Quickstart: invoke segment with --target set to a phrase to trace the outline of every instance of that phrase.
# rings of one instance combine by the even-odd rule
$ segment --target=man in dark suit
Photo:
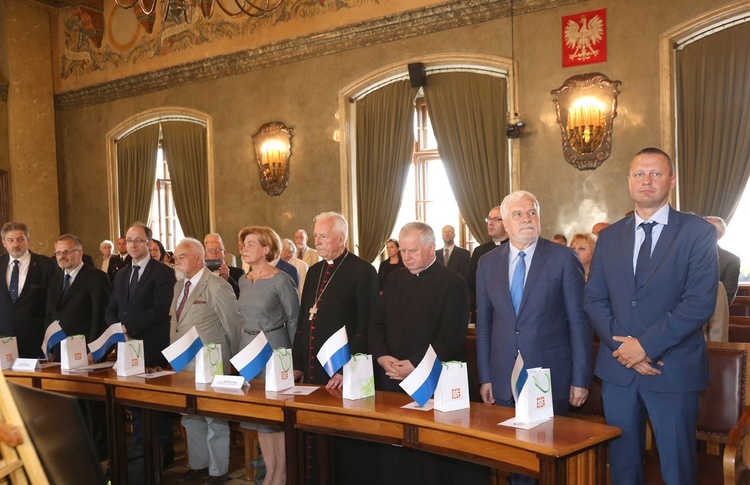
[[[57,320],[67,336],[83,334],[87,343],[91,343],[101,335],[106,328],[104,314],[110,298],[110,284],[106,274],[102,271],[87,265],[83,261],[83,245],[75,235],[66,234],[58,238],[55,244],[56,265],[60,268],[51,278],[47,296],[46,319],[46,326]],[[90,419],[92,433],[99,457],[103,460],[107,457],[106,410],[103,402],[81,400],[81,406]],[[60,360],[59,345],[52,349],[56,360]]]
[[[623,434],[610,445],[611,480],[613,484],[643,482],[642,460],[647,417],[652,422],[660,459],[662,476],[667,484],[694,484],[696,480],[696,426],[699,393],[706,385],[708,367],[702,327],[714,312],[718,282],[718,263],[716,247],[716,230],[702,218],[673,210],[668,203],[669,192],[675,185],[675,174],[671,158],[659,148],[647,148],[637,153],[631,164],[628,178],[631,198],[635,201],[635,212],[600,232],[585,291],[585,310],[601,341],[594,371],[603,381],[603,405],[607,424],[621,428]]]
[[[161,366],[167,363],[161,351],[169,345],[169,329],[170,325],[169,310],[173,294],[173,288],[176,281],[174,271],[168,266],[150,257],[148,250],[148,243],[152,238],[152,232],[147,226],[136,224],[129,228],[126,235],[126,243],[132,262],[116,275],[110,301],[106,311],[106,324],[122,323],[128,338],[143,340],[145,363],[147,367]]]
[[[129,265],[132,259],[127,249],[126,238],[122,237],[117,240],[117,254],[112,255],[109,261],[107,272],[111,284],[114,284],[115,275],[120,269]]]
[[[489,213],[486,219],[487,225],[487,231],[491,240],[476,247],[473,252],[470,260],[466,280],[469,292],[472,316],[471,321],[476,322],[476,273],[478,269],[479,259],[484,255],[501,245],[509,240],[503,224],[501,215],[500,206],[495,206]]]
[[[245,276],[245,272],[240,268],[227,265],[225,261],[226,252],[224,244],[221,237],[218,233],[208,233],[204,239],[204,244],[206,261],[215,261],[220,260],[221,264],[214,272],[229,282],[232,287],[237,298],[239,297],[239,282],[241,278]]]
[[[455,245],[455,229],[449,225],[442,228],[442,236],[445,246],[436,252],[436,259],[450,269],[457,273],[465,279],[467,276],[470,257],[469,251],[461,247]]]
[[[43,356],[41,348],[45,330],[44,323],[48,283],[55,270],[55,266],[49,258],[29,251],[29,230],[23,222],[7,222],[0,232],[3,245],[8,253],[0,257],[0,315],[0,335],[17,337],[19,357],[26,358],[34,358]]]
[[[737,293],[741,262],[740,258],[734,254],[717,245],[719,265],[719,280],[723,283],[727,296],[728,305],[731,306]],[[704,219],[710,222],[716,227],[717,233],[717,239],[721,239],[726,231],[726,223],[722,218],[715,216],[709,216]]]
[[[114,323],[121,323],[127,339],[143,340],[145,367],[165,366],[167,362],[161,351],[170,345],[169,333],[170,325],[169,312],[176,280],[174,270],[165,264],[150,257],[147,244],[152,240],[152,230],[145,225],[136,223],[127,230],[126,237],[127,252],[132,259],[131,263],[118,271],[115,277],[112,294],[105,315],[108,326]],[[172,448],[171,421],[163,412],[158,417],[159,436],[164,458],[165,465],[175,460]],[[133,445],[140,446],[143,438],[142,413],[140,409],[132,407]]]
[[[105,273],[97,269],[84,264],[82,260],[83,250],[80,240],[74,235],[64,234],[55,242],[55,254],[57,265],[62,269],[52,276],[48,290],[45,322],[47,326],[55,320],[59,321],[61,327],[67,336],[80,334],[85,336],[87,343],[91,343],[99,337],[106,328],[104,314],[110,299],[109,283]]]
[[[481,397],[484,402],[508,406],[515,406],[511,391],[511,374],[519,350],[527,368],[540,367],[549,368],[551,372],[554,414],[567,416],[569,403],[579,407],[588,396],[592,371],[593,335],[583,310],[583,267],[575,254],[571,249],[541,238],[540,233],[539,203],[530,192],[520,191],[507,195],[501,205],[501,216],[510,241],[481,258],[477,274],[477,363]]]

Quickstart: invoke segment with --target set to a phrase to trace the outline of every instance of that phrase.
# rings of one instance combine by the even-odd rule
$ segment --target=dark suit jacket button
[[[516,331],[515,333],[516,335],[520,334],[520,331]]]
[[[633,307],[637,306],[637,302],[635,301],[631,301],[631,306]]]

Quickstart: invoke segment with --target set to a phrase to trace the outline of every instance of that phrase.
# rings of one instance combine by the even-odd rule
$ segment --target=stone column
[[[49,255],[60,232],[54,108],[50,13],[44,6],[21,0],[3,0],[0,4],[0,77],[8,80],[7,115],[8,164],[2,164],[9,167],[11,195],[11,219],[24,222],[29,226],[32,251]]]

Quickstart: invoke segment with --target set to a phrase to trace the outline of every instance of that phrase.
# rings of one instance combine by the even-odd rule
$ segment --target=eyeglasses
[[[498,217],[490,218],[489,217],[485,218],[485,220],[488,224],[491,221],[497,223],[503,222],[502,221],[503,219]]]
[[[125,240],[126,244],[144,244],[148,242],[148,241],[144,239],[140,239],[136,238],[138,239],[127,239]]]
[[[73,249],[69,250],[65,249],[67,250],[58,251],[54,251],[53,255],[54,254],[56,256],[60,256],[62,255],[67,256],[78,251],[83,251],[80,249]]]

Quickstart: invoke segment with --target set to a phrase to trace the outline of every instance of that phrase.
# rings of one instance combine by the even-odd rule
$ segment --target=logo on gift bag
[[[540,396],[536,398],[536,407],[537,409],[541,409],[545,407],[546,403],[545,398],[545,396]]]
[[[461,389],[459,388],[455,388],[451,389],[451,399],[453,400],[462,398],[461,397]]]
[[[74,355],[74,360],[78,361],[81,360],[82,360],[82,354],[80,352],[76,352]]]
[[[138,358],[135,358],[131,359],[131,366],[135,367],[138,366],[139,362],[139,360]]]
[[[12,353],[9,353],[5,355],[5,358],[6,362],[10,362],[14,360],[13,355]]]
[[[281,373],[281,379],[282,381],[287,380],[289,376],[288,371],[284,370],[282,370]]]

